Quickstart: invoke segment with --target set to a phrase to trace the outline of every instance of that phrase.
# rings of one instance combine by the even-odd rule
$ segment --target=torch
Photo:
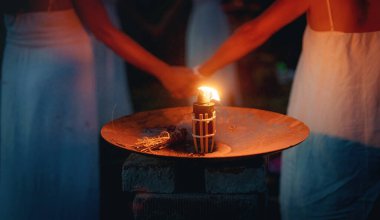
[[[213,152],[215,143],[216,125],[216,117],[215,104],[212,100],[220,101],[219,96],[216,90],[209,87],[203,86],[198,88],[199,94],[198,94],[196,102],[193,103],[192,126],[192,134],[194,143],[195,153],[209,153]]]

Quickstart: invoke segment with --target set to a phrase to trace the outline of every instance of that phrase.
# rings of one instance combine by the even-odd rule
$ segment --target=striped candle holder
[[[216,105],[212,102],[207,103],[193,103],[192,126],[192,133],[194,145],[194,149],[196,153],[210,153],[214,151],[215,142],[216,126],[216,112],[214,106]]]

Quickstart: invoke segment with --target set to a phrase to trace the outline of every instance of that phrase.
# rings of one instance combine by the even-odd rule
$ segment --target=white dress
[[[8,220],[41,219],[98,219],[99,214],[98,133],[95,81],[93,66],[93,54],[90,39],[73,10],[63,10],[65,11],[26,13],[5,17],[7,33],[2,70],[1,96],[0,194],[0,219]]]
[[[378,61],[380,56],[380,31],[363,33],[346,33],[334,31],[320,32],[312,30],[309,26],[305,30],[303,42],[303,50],[297,68],[289,103],[288,114],[303,121],[315,132],[358,142],[370,146],[380,148],[380,66]]]
[[[332,16],[330,16],[331,31],[318,32],[307,26],[304,35],[302,53],[297,68],[290,99],[288,114],[303,121],[310,127],[311,133],[305,142],[283,152],[280,188],[280,198],[282,219],[353,219],[358,220],[367,218],[380,194],[380,35],[380,31],[361,33],[347,33],[334,31]]]
[[[201,64],[211,57],[222,43],[227,39],[230,34],[230,30],[227,18],[221,7],[221,3],[220,0],[193,0],[193,8],[190,16],[186,39],[186,65],[190,67],[194,67]],[[232,64],[220,70],[213,75],[208,82],[208,84],[217,88],[220,94],[222,104],[227,105],[241,105],[242,103],[239,87],[236,69],[234,65]]]
[[[127,78],[126,67],[123,60],[118,56],[114,52],[93,36],[91,37],[95,58],[95,68],[96,80],[97,100],[99,121],[99,125],[102,126],[106,123],[112,120],[132,113],[133,110]],[[108,15],[113,25],[119,29],[121,26],[117,15],[116,4],[117,0],[103,0],[104,7],[106,8]]]

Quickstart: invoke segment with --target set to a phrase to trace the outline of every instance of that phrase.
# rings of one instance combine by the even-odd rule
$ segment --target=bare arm
[[[143,70],[156,76],[166,73],[169,67],[168,65],[154,56],[127,35],[126,35],[113,26],[109,19],[106,11],[100,0],[75,0],[75,6],[81,19],[84,23],[97,38],[104,43],[127,61],[131,64]]]
[[[244,24],[240,27],[227,39],[210,59],[200,66],[199,71],[204,75],[210,75],[219,69],[239,59],[262,44],[274,33],[307,11],[309,7],[309,0],[277,0],[265,11],[258,17]]]
[[[181,67],[172,67],[156,57],[141,46],[135,41],[112,25],[112,24],[103,5],[100,0],[74,0],[75,8],[83,22],[96,37],[129,63],[144,71],[149,73],[158,78],[165,87],[174,95],[178,97],[189,96],[192,88],[188,88],[187,83],[196,83],[198,77],[194,76],[189,69]]]

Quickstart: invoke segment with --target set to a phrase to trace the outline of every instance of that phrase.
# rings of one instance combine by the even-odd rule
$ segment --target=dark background
[[[303,30],[305,26],[305,18],[302,17],[281,30],[260,47],[237,62],[239,80],[243,101],[242,107],[250,107],[285,113],[291,85],[291,80],[282,81],[279,77],[283,73],[291,76],[295,69],[300,52]],[[151,52],[170,64],[177,65],[184,65],[185,43],[186,29],[192,6],[191,0],[121,0],[118,5],[120,18],[124,31]],[[101,146],[101,187],[102,219],[127,219],[132,216],[128,212],[130,195],[123,194],[120,189],[121,183],[121,167],[128,153],[110,146],[103,142]],[[174,100],[156,79],[126,63],[132,98],[135,112],[167,107],[188,105],[187,100]],[[222,5],[229,19],[232,29],[257,16],[271,4],[274,0],[224,0]],[[270,197],[268,209],[272,210],[270,215],[270,219],[278,219],[278,181],[279,173],[273,168],[269,173],[268,178],[269,193]],[[1,16],[0,37],[0,51],[3,52],[5,31]],[[279,154],[270,156],[272,160],[278,160]]]

